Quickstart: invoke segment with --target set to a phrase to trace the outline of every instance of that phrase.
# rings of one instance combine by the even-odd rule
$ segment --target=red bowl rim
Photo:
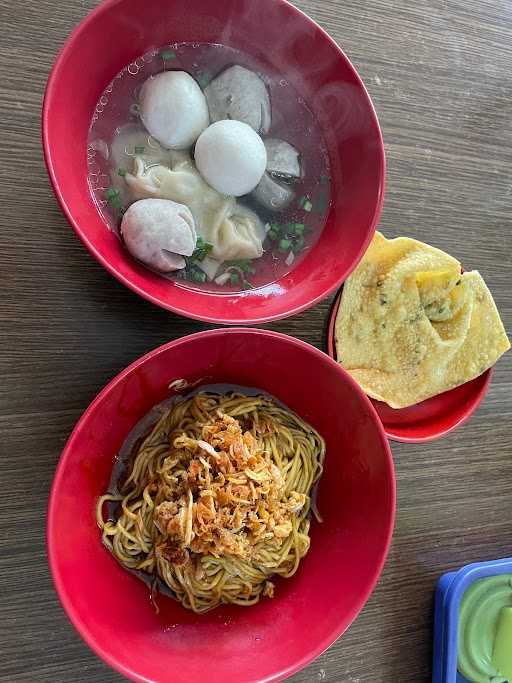
[[[93,400],[77,422],[62,452],[56,470],[49,497],[46,531],[47,552],[50,570],[56,592],[69,619],[81,637],[94,652],[99,657],[112,668],[136,683],[156,683],[126,667],[113,656],[109,652],[95,637],[81,620],[65,587],[65,582],[58,570],[58,551],[52,531],[53,522],[58,504],[58,493],[62,483],[66,461],[74,446],[74,441],[84,428],[91,414],[109,392],[135,370],[158,355],[197,338],[241,333],[285,340],[289,343],[306,350],[314,356],[320,357],[336,371],[366,403],[380,436],[390,478],[391,498],[391,516],[381,560],[373,570],[367,590],[362,593],[356,607],[350,615],[350,622],[345,629],[334,628],[318,645],[287,669],[259,682],[266,683],[281,681],[301,670],[331,646],[349,627],[360,613],[373,591],[381,574],[390,549],[396,517],[396,481],[394,463],[390,446],[381,422],[373,405],[353,378],[337,363],[326,354],[305,342],[285,334],[267,330],[239,327],[226,329],[222,328],[198,332],[167,343],[147,353],[133,362],[112,379]]]
[[[444,429],[434,431],[427,435],[415,437],[413,436],[405,436],[389,427],[386,422],[379,419],[388,438],[396,442],[411,443],[425,443],[439,439],[446,436],[469,420],[470,418],[478,408],[486,395],[492,376],[493,368],[490,368],[483,373],[484,378],[484,382],[475,393],[471,405],[460,418]],[[327,355],[336,362],[335,331],[335,323],[340,304],[343,287],[343,285],[336,294],[330,310],[327,329],[326,339]],[[374,407],[377,401],[368,397]]]
[[[119,3],[119,0],[104,0],[79,23],[66,40],[57,56],[49,76],[43,100],[41,130],[44,159],[54,193],[69,223],[85,247],[103,267],[120,282],[145,299],[160,307],[189,318],[216,324],[257,324],[286,318],[299,313],[313,306],[333,293],[357,265],[369,245],[379,221],[383,206],[386,184],[386,159],[382,132],[374,105],[367,89],[356,69],[346,54],[327,32],[304,12],[296,7],[287,0],[273,0],[287,6],[289,11],[301,16],[303,20],[314,25],[324,38],[339,54],[346,63],[364,94],[368,104],[370,114],[376,129],[382,173],[375,210],[369,225],[368,233],[349,271],[341,273],[337,280],[323,292],[283,313],[277,313],[270,316],[261,316],[240,318],[193,313],[169,301],[162,301],[149,292],[132,282],[130,277],[125,276],[107,259],[102,256],[74,218],[62,192],[54,170],[49,139],[49,116],[50,106],[61,71],[68,56],[72,51],[77,37],[87,30],[97,17]]]

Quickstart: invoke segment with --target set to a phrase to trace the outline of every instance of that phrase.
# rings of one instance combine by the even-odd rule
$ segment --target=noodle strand
[[[321,475],[326,444],[316,431],[296,415],[263,396],[251,397],[236,393],[227,394],[199,393],[174,405],[162,416],[138,449],[120,494],[105,494],[98,499],[96,515],[104,543],[121,565],[160,578],[184,606],[201,614],[223,602],[248,606],[256,603],[264,595],[273,596],[272,575],[290,577],[296,572],[310,545],[309,531],[311,510],[316,510],[311,500],[312,490]],[[193,494],[189,487],[185,503],[177,516],[183,523],[185,546],[189,547],[194,538],[193,522],[203,526],[216,511],[213,488],[220,476],[236,491],[231,500],[236,507],[233,518],[243,520],[252,509],[262,505],[272,493],[268,482],[268,467],[278,468],[283,484],[282,505],[293,505],[296,500],[301,501],[291,514],[291,522],[286,522],[280,538],[276,530],[267,533],[251,547],[249,554],[211,551],[204,553],[189,550],[190,558],[182,563],[170,561],[157,550],[165,536],[155,522],[158,506],[167,505],[184,476],[183,449],[192,448],[191,443],[198,449],[198,455],[194,455],[202,474],[201,489]],[[243,432],[252,435],[252,441],[268,460],[248,466],[238,472],[215,475],[212,469],[223,454],[204,441],[204,430],[223,415],[239,420]],[[249,532],[242,522],[236,522],[230,533],[246,540]],[[103,506],[117,504],[115,519],[104,520]]]

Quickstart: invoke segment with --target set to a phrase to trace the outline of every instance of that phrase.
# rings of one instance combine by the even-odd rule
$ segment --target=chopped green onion
[[[196,79],[201,88],[205,88],[209,83],[211,81],[211,77],[207,72],[200,71],[197,75]]]
[[[305,230],[305,226],[304,223],[291,223],[290,226],[291,232],[295,235],[299,236],[303,235]]]
[[[244,273],[251,273],[252,269],[251,259],[241,259],[239,260],[235,260],[227,261],[226,264],[227,268],[232,267],[240,269]]]
[[[123,206],[119,195],[120,195],[119,191],[115,188],[111,187],[106,190],[104,195],[106,200],[110,207],[114,209],[119,210],[123,209]]]
[[[230,276],[230,281],[231,285],[235,285],[239,284],[240,278],[238,274],[233,272]]]
[[[271,224],[270,227],[269,231],[267,232],[267,236],[271,241],[275,241],[279,238],[280,234],[280,227],[276,224]]]
[[[135,146],[134,150],[135,154],[143,154],[145,151],[145,146]]]
[[[198,236],[195,249],[192,255],[188,259],[188,263],[202,262],[207,255],[212,251],[213,245],[207,242],[200,236]]]
[[[172,60],[176,58],[176,54],[174,51],[170,50],[165,50],[160,53],[161,58],[165,61],[167,61]]]
[[[317,211],[322,212],[327,208],[328,204],[327,196],[324,194],[320,194],[317,199],[316,202],[317,207]]]
[[[195,268],[197,269],[192,270],[190,274],[192,280],[199,283],[203,283],[206,281],[207,277],[205,273],[199,269]]]
[[[273,233],[271,234],[276,236],[275,237],[271,237],[271,239],[276,239],[280,236],[284,234],[286,230],[286,226],[281,224],[275,223],[271,223],[270,225],[270,229],[268,234]]]
[[[306,212],[311,212],[313,208],[313,205],[310,200],[306,200],[304,203],[303,207]]]
[[[247,281],[244,281],[242,285],[242,290],[248,290],[253,288],[253,285]]]
[[[302,237],[298,239],[297,239],[292,246],[292,249],[295,255],[304,249],[305,243],[304,239]]]
[[[304,196],[299,200],[299,204],[305,211],[310,212],[312,211],[313,206],[309,198],[305,196]]]
[[[122,177],[125,177],[127,173],[126,169],[122,168],[119,168],[118,171],[118,175]]]
[[[284,252],[289,250],[289,249],[291,245],[291,240],[287,239],[281,239],[278,246],[279,250]]]
[[[119,196],[119,190],[111,187],[106,190],[105,191],[105,199],[108,201],[112,200],[117,197]]]

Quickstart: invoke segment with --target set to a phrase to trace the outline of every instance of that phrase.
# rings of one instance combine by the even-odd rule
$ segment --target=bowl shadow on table
[[[360,641],[360,650],[364,655],[359,669],[352,669],[352,678],[379,683],[402,682],[426,683],[431,680],[433,609],[433,588],[438,575],[423,562],[418,554],[412,555],[408,547],[410,540],[400,535],[400,512],[398,511],[397,526],[392,547],[379,585],[352,630],[357,629],[360,621],[368,623],[368,629],[361,630],[361,635],[353,636]],[[368,646],[373,652],[371,666],[367,659]],[[343,651],[343,644],[338,647]]]
[[[498,502],[509,490],[503,478],[505,456],[496,460],[486,457],[485,471],[481,471],[481,455],[467,453],[459,431],[432,445],[398,444],[393,447],[397,471],[398,502],[397,507],[397,521],[393,544],[380,586],[372,601],[381,608],[381,596],[385,594],[386,617],[383,621],[395,638],[400,634],[400,645],[395,641],[387,646],[385,665],[393,675],[381,681],[412,681],[420,683],[431,680],[434,592],[437,581],[443,573],[457,569],[471,561],[493,559],[506,554],[507,540],[512,538],[507,520],[502,518],[503,504]],[[476,417],[465,439],[478,443],[486,438],[488,421],[484,412],[493,410],[489,404]],[[488,436],[490,452],[503,436]]]
[[[126,346],[126,335],[130,329],[130,341],[135,341],[142,336],[146,339],[146,345],[135,350],[141,352],[177,337],[209,327],[207,324],[191,320],[152,304],[127,288],[105,270],[90,255],[74,234],[55,201],[55,206],[51,218],[54,227],[53,236],[54,265],[60,269],[62,286],[57,282],[54,287],[57,298],[56,305],[79,304],[82,315],[74,319],[82,330],[84,315],[98,317],[97,321],[102,327],[106,321],[112,321],[112,328],[108,324],[105,333],[111,333],[112,340],[104,340],[110,347],[113,340],[121,339]],[[68,322],[73,325],[73,319]]]
[[[425,569],[420,561],[407,562],[399,540],[394,542],[381,578],[373,594],[357,619],[350,627],[346,635],[335,644],[305,671],[297,676],[297,681],[310,681],[315,679],[335,682],[360,683],[428,683],[431,679],[431,660],[432,654],[431,637],[433,618],[432,588],[438,575]]]
[[[100,342],[112,355],[113,374],[120,370],[136,357],[161,344],[194,332],[224,326],[216,323],[208,323],[190,319],[157,306],[127,288],[98,264],[90,255],[74,234],[55,202],[51,216],[54,238],[54,266],[61,270],[61,280],[66,283],[66,287],[55,287],[57,300],[56,305],[70,307],[80,302],[82,317],[66,320],[71,325],[76,324],[76,334],[83,334],[83,316],[95,319],[93,346]],[[286,333],[323,349],[325,345],[325,334],[324,325],[332,296],[312,308],[286,319],[245,326],[269,329]]]

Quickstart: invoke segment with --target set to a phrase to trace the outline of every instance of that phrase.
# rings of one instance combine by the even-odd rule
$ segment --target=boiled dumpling
[[[208,183],[220,193],[232,196],[241,196],[249,193],[258,185],[265,171],[267,160],[267,155],[264,143],[261,138],[251,127],[244,123],[226,120],[215,123],[208,127],[198,138],[195,148],[195,159],[198,170]]]
[[[220,194],[207,184],[198,172],[189,156],[184,153],[173,153],[173,164],[172,169],[162,165],[157,165],[146,167],[140,160],[136,160],[133,174],[127,174],[125,179],[134,198],[156,197],[173,200],[188,206],[194,218],[196,230],[206,241],[214,246],[210,256],[220,262],[226,260],[259,258],[263,252],[262,243],[265,237],[264,227],[255,213],[239,205],[233,197],[228,197]]]
[[[302,173],[299,151],[289,143],[283,140],[275,138],[267,138],[264,142],[267,153],[267,163],[266,170],[273,176],[291,181],[300,178]]]
[[[243,122],[249,125],[255,132],[267,133],[271,124],[271,111],[269,93],[263,80],[255,73],[239,65],[235,65],[227,69],[213,80],[205,89],[210,115],[212,122],[229,119]]]
[[[117,175],[118,168],[127,169],[131,167],[134,157],[138,156],[143,159],[147,163],[168,163],[170,158],[170,152],[166,149],[155,139],[138,123],[129,123],[119,129],[113,139],[110,149],[110,160]]]
[[[288,207],[295,196],[294,190],[287,184],[278,182],[267,172],[265,172],[260,182],[251,195],[264,207],[271,211],[281,211]]]
[[[196,81],[187,73],[183,71],[165,71],[146,80],[141,90],[139,107],[141,119],[150,134],[164,146],[173,149],[186,149],[193,145],[202,131],[209,125],[209,116],[207,103],[204,95]]]
[[[250,259],[263,256],[262,242],[264,235],[264,229],[258,216],[248,208],[236,203],[231,212],[221,220],[217,220],[211,227],[210,238],[216,246],[216,253],[222,254],[222,260]]]
[[[172,155],[172,169],[162,164],[147,164],[139,157],[135,158],[133,173],[126,174],[125,180],[134,198],[139,199],[153,196],[171,200],[187,205],[190,209],[191,203],[199,201],[206,194],[205,200],[208,201],[208,194],[215,191],[207,185],[193,165],[187,153],[175,152]]]
[[[196,243],[196,234],[193,216],[187,206],[169,200],[148,198],[133,203],[124,214],[121,225],[121,234],[128,251],[136,258],[154,270],[165,273],[174,271],[185,267],[186,263],[183,256],[189,256],[193,253]]]
[[[129,123],[119,129],[119,131],[114,137],[108,150],[111,173],[110,186],[118,191],[121,203],[126,206],[131,200],[122,175],[133,166],[133,162],[136,155],[146,164],[163,163],[169,163],[171,152],[163,147],[138,123]]]
[[[268,138],[264,142],[267,153],[267,160],[266,171],[252,195],[261,205],[272,211],[281,211],[287,208],[295,196],[294,190],[290,187],[290,183],[300,178],[302,174],[299,151],[289,143],[283,140],[274,138]]]

